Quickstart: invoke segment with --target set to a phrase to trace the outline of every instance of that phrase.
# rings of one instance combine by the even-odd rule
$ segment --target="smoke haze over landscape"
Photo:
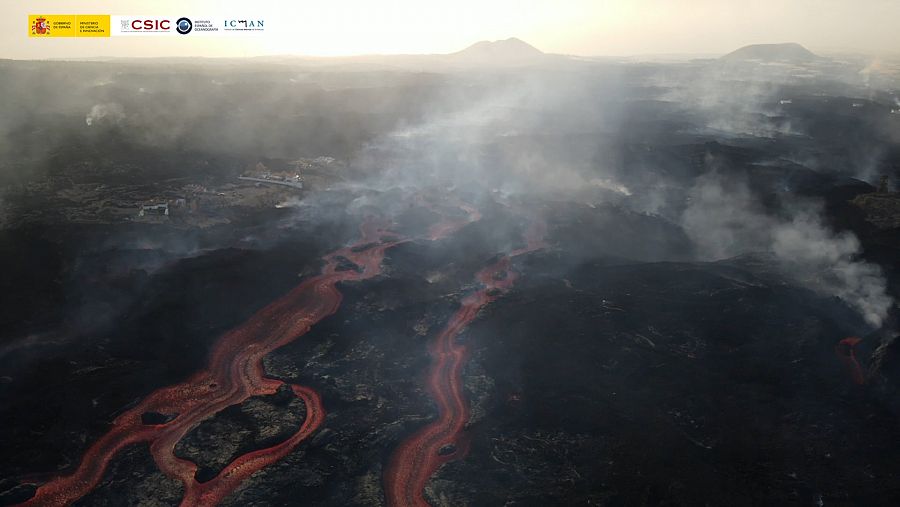
[[[5,35],[0,72],[0,292],[0,418],[9,424],[0,441],[0,505],[896,505],[900,488],[897,452],[900,369],[897,298],[900,293],[900,60],[893,2],[639,2],[479,2],[437,7],[401,2],[280,7],[260,1],[252,15],[266,17],[266,32],[245,37],[109,37],[107,45],[90,41]],[[198,2],[193,9],[250,14],[242,4]],[[78,8],[106,13],[112,4],[96,1]],[[160,2],[153,9],[177,12],[181,3]]]

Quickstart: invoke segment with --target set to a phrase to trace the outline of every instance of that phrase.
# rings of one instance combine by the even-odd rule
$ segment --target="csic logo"
[[[168,32],[171,28],[171,22],[167,19],[132,19],[126,28],[125,24],[129,20],[123,20],[122,24],[124,31],[141,32]]]
[[[187,34],[192,31],[193,25],[191,20],[185,17],[181,17],[183,18],[178,19],[176,23],[176,31],[180,34],[185,35],[183,34]]]
[[[46,18],[42,17],[38,17],[31,26],[32,34],[39,35],[49,35],[50,32],[49,23]]]

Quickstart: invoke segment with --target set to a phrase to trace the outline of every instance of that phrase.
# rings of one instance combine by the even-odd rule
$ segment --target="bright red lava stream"
[[[308,332],[315,323],[336,312],[343,298],[336,286],[339,282],[366,280],[379,274],[386,250],[402,242],[377,219],[367,218],[360,228],[362,237],[355,243],[324,256],[326,263],[320,275],[308,279],[274,302],[259,311],[243,324],[223,335],[212,350],[208,366],[181,383],[154,391],[137,405],[118,416],[109,431],[89,447],[76,470],[71,474],[54,478],[39,486],[33,498],[20,505],[35,506],[60,506],[70,504],[96,488],[112,458],[126,446],[147,441],[158,468],[169,477],[180,480],[185,487],[181,506],[205,506],[217,504],[254,473],[282,459],[321,425],[326,415],[319,395],[309,387],[289,385],[294,394],[304,402],[307,414],[300,427],[291,437],[271,447],[250,452],[235,459],[211,480],[201,483],[195,479],[197,464],[174,455],[175,445],[199,423],[227,407],[241,403],[253,396],[274,394],[285,382],[266,377],[262,362],[264,356]],[[480,215],[467,208],[468,216],[466,220],[454,219],[450,224],[438,224],[430,239],[439,239],[454,232]],[[141,415],[148,412],[176,416],[165,424],[143,424]],[[342,258],[351,261],[361,269],[338,270]]]
[[[481,309],[511,288],[518,275],[509,267],[512,258],[544,247],[545,223],[536,221],[526,233],[526,246],[504,255],[476,275],[481,287],[463,299],[460,307],[431,345],[429,350],[433,360],[429,373],[427,387],[438,408],[438,418],[401,443],[391,457],[384,475],[384,485],[387,502],[389,506],[414,506],[425,507],[429,505],[423,496],[426,483],[439,467],[449,461],[463,457],[468,452],[468,441],[463,431],[470,416],[468,403],[464,396],[461,374],[467,355],[466,345],[456,342],[456,338],[463,329],[474,320]]]

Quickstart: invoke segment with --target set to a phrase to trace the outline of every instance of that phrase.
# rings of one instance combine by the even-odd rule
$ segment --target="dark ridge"
[[[807,49],[798,43],[778,43],[774,44],[755,44],[742,47],[722,57],[723,60],[738,61],[757,60],[769,62],[788,62],[803,63],[821,60],[822,58]]]

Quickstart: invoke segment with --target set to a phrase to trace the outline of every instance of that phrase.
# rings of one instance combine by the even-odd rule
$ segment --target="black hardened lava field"
[[[723,57],[664,62],[577,58],[543,52],[513,38],[446,55],[315,59],[0,61],[0,294],[0,505],[77,506],[900,506],[900,312],[900,65],[813,54],[797,44],[752,45]]]

